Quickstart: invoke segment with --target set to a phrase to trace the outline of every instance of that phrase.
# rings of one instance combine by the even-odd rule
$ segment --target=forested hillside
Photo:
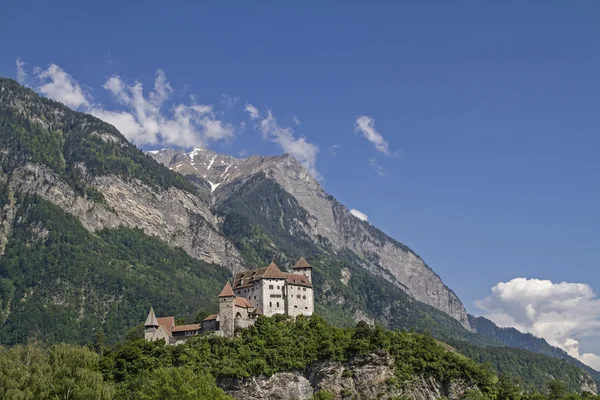
[[[179,346],[166,346],[161,342],[147,342],[132,335],[128,341],[107,348],[100,338],[87,348],[65,345],[56,345],[46,348],[32,345],[0,350],[0,397],[10,399],[157,399],[176,398],[184,400],[232,399],[225,391],[242,400],[255,393],[254,387],[265,376],[289,380],[288,387],[264,386],[257,395],[262,399],[269,399],[269,393],[289,394],[298,389],[303,391],[300,399],[335,399],[373,396],[386,399],[429,396],[451,396],[468,399],[582,399],[558,381],[550,381],[539,392],[517,379],[503,375],[497,376],[489,366],[478,364],[440,344],[430,337],[360,324],[355,328],[340,329],[328,324],[318,316],[309,319],[300,317],[293,321],[285,317],[259,318],[256,325],[242,332],[241,336],[231,339],[208,335],[200,335]],[[599,397],[585,393],[585,398],[595,400]]]
[[[160,314],[171,314],[191,318],[200,309],[216,309],[216,296],[230,275],[227,269],[190,258],[183,250],[170,247],[160,240],[148,236],[138,230],[126,228],[89,233],[77,219],[41,198],[16,196],[13,200],[18,207],[15,223],[0,263],[0,344],[26,343],[33,340],[47,342],[88,343],[97,332],[102,332],[113,342],[122,338],[128,328],[139,323],[152,305]]]
[[[600,372],[593,369],[571,356],[564,351],[547,343],[547,341],[529,334],[522,333],[513,328],[500,328],[491,321],[483,317],[468,316],[470,321],[480,335],[499,341],[505,346],[517,348],[563,360],[572,365],[574,365],[588,372],[596,382],[600,385]]]

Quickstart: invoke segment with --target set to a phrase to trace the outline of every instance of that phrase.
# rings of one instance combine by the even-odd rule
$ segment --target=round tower
[[[236,297],[229,281],[228,281],[219,295],[219,329],[224,337],[233,337],[235,330],[235,301]]]

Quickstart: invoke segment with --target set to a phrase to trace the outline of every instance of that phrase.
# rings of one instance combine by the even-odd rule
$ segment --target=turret
[[[234,337],[235,327],[235,301],[236,297],[229,281],[228,281],[219,295],[219,328],[223,336],[230,337]]]
[[[295,274],[296,273],[301,274],[307,276],[310,282],[312,283],[312,268],[310,264],[306,261],[304,257],[301,257],[293,268],[292,268]]]
[[[154,334],[158,328],[159,324],[154,311],[152,307],[151,308],[144,324],[144,336],[146,340],[152,340]]]

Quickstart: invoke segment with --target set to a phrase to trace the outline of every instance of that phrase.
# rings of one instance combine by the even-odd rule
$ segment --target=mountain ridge
[[[455,318],[467,329],[471,329],[464,307],[455,293],[444,284],[441,279],[412,249],[387,235],[372,225],[353,216],[350,211],[333,197],[325,192],[317,180],[313,177],[292,157],[286,154],[268,157],[254,156],[243,159],[239,159],[226,155],[221,155],[206,149],[195,149],[189,152],[165,149],[148,153],[153,158],[185,176],[205,179],[210,183],[213,207],[218,209],[237,188],[251,177],[264,172],[266,179],[272,179],[296,200],[299,206],[307,212],[306,218],[295,225],[296,233],[312,238],[313,242],[318,242],[320,237],[327,239],[334,253],[346,247],[358,254],[376,259],[363,261],[363,267],[385,278],[420,301],[433,306]]]

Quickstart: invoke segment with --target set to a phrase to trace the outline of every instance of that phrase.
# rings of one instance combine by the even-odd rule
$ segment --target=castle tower
[[[301,257],[293,268],[293,272],[307,276],[310,282],[312,283],[312,268],[310,264],[306,261],[304,257]]]
[[[219,295],[219,320],[220,330],[223,336],[230,337],[234,337],[235,327],[235,301],[236,297],[230,283],[228,281]]]
[[[154,311],[152,307],[151,308],[144,324],[144,336],[146,340],[153,340],[154,336],[155,333],[159,326],[159,324]]]

